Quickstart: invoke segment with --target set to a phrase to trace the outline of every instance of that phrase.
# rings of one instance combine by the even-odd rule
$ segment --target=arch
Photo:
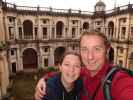
[[[63,31],[64,25],[62,21],[58,21],[56,24],[56,36],[57,38],[61,38],[63,34]]]
[[[88,30],[89,28],[89,23],[88,22],[84,22],[83,25],[83,30]]]
[[[133,52],[132,52],[129,57],[129,69],[133,70]]]
[[[62,56],[66,49],[64,48],[66,47],[59,47],[55,49],[54,54],[54,64],[57,65],[58,65],[60,57]]]
[[[32,69],[37,68],[37,63],[38,65],[37,58],[37,53],[34,49],[30,48],[29,48],[23,51],[23,68],[25,69],[34,68]]]
[[[112,37],[114,32],[114,22],[110,21],[108,25],[108,35]]]
[[[12,73],[16,73],[16,62],[13,62],[12,65]]]
[[[114,63],[114,50],[111,46],[108,54],[109,60],[111,63]]]
[[[33,25],[32,21],[29,20],[25,20],[23,23],[23,27],[24,37],[29,39],[30,38],[34,37],[33,36]]]

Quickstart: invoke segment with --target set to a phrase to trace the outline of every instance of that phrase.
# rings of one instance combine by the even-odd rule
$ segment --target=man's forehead
[[[97,42],[104,43],[104,39],[102,37],[98,36],[92,36],[94,35],[90,36],[87,36],[82,38],[81,42],[84,41],[86,41],[85,44],[88,40],[88,42],[92,42],[97,43]]]
[[[103,41],[96,41],[98,42],[94,41],[95,42],[87,40],[89,42],[81,42],[80,47],[88,47],[86,48],[91,47],[105,47],[105,45]]]
[[[82,45],[79,47],[83,48],[87,48],[91,47],[96,48],[97,47],[101,48],[105,48],[105,45],[101,44],[97,44],[99,45],[96,44],[94,45]]]
[[[95,34],[94,35],[92,34],[88,35],[84,35],[82,38],[82,39],[85,38],[90,38],[88,37],[94,38],[92,39],[98,38],[103,40],[103,37]]]

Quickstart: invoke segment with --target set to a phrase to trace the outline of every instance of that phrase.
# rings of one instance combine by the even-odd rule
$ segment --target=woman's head
[[[79,54],[75,52],[65,52],[63,56],[61,58],[59,64],[59,68],[61,72],[61,76],[63,80],[64,81],[68,83],[72,83],[76,80],[77,80],[80,74],[81,64],[81,59]]]

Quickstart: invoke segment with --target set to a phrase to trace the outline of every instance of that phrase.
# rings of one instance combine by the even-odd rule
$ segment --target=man
[[[103,91],[101,83],[102,79],[104,78],[108,71],[111,66],[112,68],[112,66],[108,61],[108,57],[107,53],[109,49],[109,43],[105,35],[99,32],[91,31],[93,32],[84,32],[81,37],[80,40],[80,52],[82,60],[83,63],[85,67],[82,68],[81,72],[81,76],[83,80],[84,90],[85,88],[86,93],[81,93],[81,100],[105,100],[104,98]],[[110,90],[113,100],[133,100],[133,78],[129,76],[129,75],[122,71],[118,71],[113,78],[112,83],[111,90]],[[36,100],[41,100],[38,98],[40,98],[45,94],[41,89],[44,83],[43,79],[41,79],[37,85],[36,90],[35,96]],[[43,89],[45,90],[45,86]]]

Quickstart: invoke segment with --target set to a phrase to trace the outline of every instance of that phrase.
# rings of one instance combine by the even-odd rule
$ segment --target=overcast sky
[[[70,9],[75,9],[79,10],[79,9],[83,11],[94,11],[94,6],[99,0],[2,0],[10,3],[15,3],[16,5],[25,6],[35,6],[35,7],[39,5],[41,7],[49,7],[63,9],[67,9],[72,8]],[[120,6],[129,4],[129,1],[132,5],[133,4],[133,0],[100,0],[102,1],[106,4],[106,10],[113,9],[115,4],[117,5],[115,6]]]

